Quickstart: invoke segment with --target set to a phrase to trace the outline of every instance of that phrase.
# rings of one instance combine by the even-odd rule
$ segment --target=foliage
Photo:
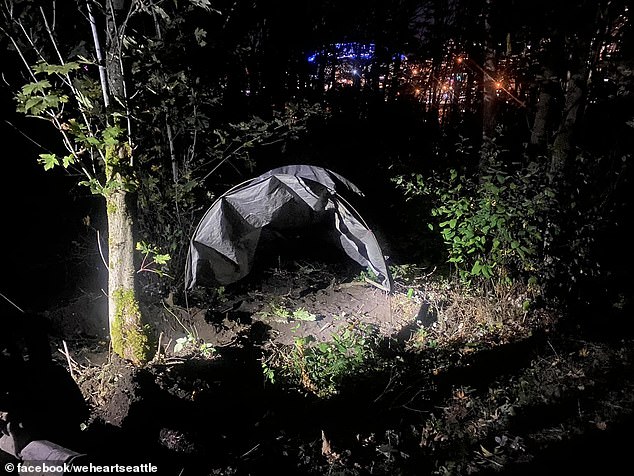
[[[48,120],[61,133],[66,154],[46,150],[38,159],[46,170],[61,167],[83,176],[82,185],[88,186],[93,193],[105,196],[117,189],[138,192],[139,234],[170,255],[175,287],[182,285],[189,238],[202,211],[218,191],[216,184],[223,178],[222,191],[246,171],[251,172],[255,163],[254,152],[269,148],[282,149],[305,132],[309,120],[324,113],[320,107],[297,98],[284,103],[270,111],[230,110],[232,105],[223,100],[228,68],[219,57],[229,48],[224,28],[211,28],[215,22],[227,22],[208,2],[162,3],[140,1],[134,4],[120,30],[101,32],[109,39],[110,57],[119,59],[126,71],[120,71],[126,92],[119,91],[111,80],[107,86],[98,82],[104,66],[95,57],[93,47],[72,34],[83,34],[70,27],[63,35],[51,28],[53,19],[60,23],[70,20],[68,11],[46,18],[46,10],[28,2],[19,5],[9,1],[2,11],[6,24],[1,25],[25,63],[33,56],[37,58],[28,73],[30,78],[17,94],[18,110],[28,115]],[[98,28],[106,21],[122,21],[112,12],[98,10],[95,21]],[[194,55],[214,61],[214,69],[195,60]],[[102,93],[110,92],[110,106],[105,108]],[[183,62],[183,52],[193,56]],[[142,279],[152,279],[146,272]],[[47,58],[56,58],[58,65]]]
[[[235,61],[242,61],[236,43],[235,32],[225,29],[235,10],[219,12],[207,0],[192,2],[139,2],[140,15],[150,20],[132,35],[126,36],[124,44],[129,63],[130,82],[134,85],[134,100],[130,100],[130,107],[143,130],[136,137],[136,157],[140,168],[149,172],[139,176],[139,222],[141,234],[171,255],[175,287],[182,288],[189,240],[202,213],[217,194],[223,193],[229,184],[234,184],[253,172],[257,155],[267,150],[282,150],[285,146],[303,135],[311,118],[324,114],[320,107],[299,99],[290,100],[269,111],[238,107],[229,98],[228,90],[235,80],[234,64],[226,64],[227,58],[236,55]]]
[[[160,276],[167,276],[166,271],[168,261],[171,259],[169,254],[160,253],[160,250],[155,246],[142,241],[137,243],[136,249],[142,253],[143,257],[139,272],[150,272],[158,274]]]
[[[354,281],[361,282],[368,280],[376,282],[379,281],[379,278],[375,272],[369,267],[367,267],[359,272],[359,273],[354,279]]]
[[[389,265],[389,270],[393,279],[404,285],[417,285],[424,277],[424,270],[420,267],[411,263],[404,263],[402,264],[395,264]]]
[[[552,210],[549,236],[546,245],[547,274],[551,277],[553,291],[567,295],[574,291],[587,295],[581,297],[582,302],[590,298],[606,299],[608,294],[601,290],[602,297],[596,295],[597,285],[613,275],[618,282],[630,274],[630,266],[624,261],[621,249],[612,246],[614,237],[625,232],[623,217],[627,216],[631,204],[629,191],[632,171],[630,152],[620,154],[614,153],[606,154],[581,151],[572,158],[564,176],[560,178],[557,200],[558,206]],[[613,292],[623,288],[623,283],[615,282]],[[593,290],[587,294],[588,283]]]
[[[332,341],[322,342],[317,342],[314,337],[310,336],[295,339],[293,346],[285,350],[281,350],[278,355],[274,354],[262,360],[262,367],[264,375],[271,383],[275,383],[277,377],[281,378],[289,384],[322,398],[327,398],[337,394],[345,380],[366,370],[375,355],[369,330],[363,327],[355,327],[349,326],[341,329],[332,336]]]
[[[308,311],[304,308],[300,307],[295,310],[294,310],[292,314],[292,318],[293,320],[304,321],[315,321],[316,319],[316,315]]]
[[[260,315],[265,318],[271,318],[279,322],[298,321],[317,321],[317,316],[307,310],[303,307],[301,307],[291,310],[284,301],[277,300],[273,300],[268,303],[268,310],[260,312]]]
[[[135,183],[128,176],[115,173],[125,166],[120,163],[125,154],[123,129],[119,124],[119,114],[113,112],[106,123],[102,123],[102,109],[99,105],[100,93],[99,85],[90,78],[82,64],[86,64],[86,60],[70,61],[60,64],[51,64],[42,60],[31,67],[32,81],[24,85],[16,96],[17,110],[27,115],[48,120],[61,132],[68,154],[62,156],[54,153],[44,153],[39,156],[39,162],[46,171],[61,165],[65,170],[71,167],[79,169],[86,179],[79,183],[89,186],[92,192],[106,196],[109,192],[118,188],[131,188]]]
[[[190,352],[201,355],[205,358],[210,358],[214,356],[217,351],[212,343],[207,343],[197,338],[192,334],[188,334],[185,336],[177,339],[173,350],[175,354],[186,352]]]
[[[429,228],[439,234],[445,244],[449,263],[455,265],[461,279],[466,282],[477,279],[509,281],[516,278],[525,277],[534,281],[539,274],[548,214],[554,203],[555,193],[546,182],[544,171],[534,163],[526,167],[517,167],[497,161],[494,156],[480,176],[451,168],[446,178],[436,174],[426,178],[419,174],[398,177],[394,180],[397,186],[404,190],[408,198],[425,196],[432,200],[431,216],[436,219],[428,224]]]

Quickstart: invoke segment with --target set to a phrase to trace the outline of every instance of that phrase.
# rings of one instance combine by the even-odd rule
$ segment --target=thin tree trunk
[[[586,96],[591,79],[592,72],[599,58],[601,47],[609,27],[609,13],[611,1],[598,2],[596,17],[596,29],[594,35],[581,42],[578,37],[573,39],[575,47],[570,57],[571,69],[568,73],[565,100],[565,104],[559,129],[553,144],[553,151],[551,163],[551,172],[554,178],[560,175],[569,160],[573,154],[576,143],[576,134],[579,122],[584,112],[586,104]]]
[[[555,178],[562,172],[565,165],[574,149],[575,141],[575,133],[578,121],[583,111],[586,85],[586,74],[583,69],[571,75],[567,83],[565,105],[560,126],[553,144],[553,151],[551,165],[551,172]]]
[[[492,31],[491,30],[490,17],[492,6],[492,0],[486,0],[485,23],[484,27],[485,31],[485,50],[484,67],[482,72],[483,76],[483,99],[482,118],[483,122],[482,131],[484,140],[493,138],[496,125],[496,100],[497,96],[495,74],[496,76],[496,68],[495,51],[493,47]]]
[[[540,86],[540,89],[530,141],[531,147],[536,153],[544,153],[549,142],[549,127],[552,122],[552,118],[555,99],[555,90],[558,86],[556,81],[552,77],[552,73],[549,69],[545,68]]]
[[[121,66],[121,57],[122,53],[121,49],[119,27],[117,24],[118,18],[123,10],[124,6],[125,0],[106,0],[106,68],[108,76],[109,90],[113,96],[121,101],[124,99],[124,78]]]

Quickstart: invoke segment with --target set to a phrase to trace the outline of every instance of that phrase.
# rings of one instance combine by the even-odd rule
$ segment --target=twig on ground
[[[72,360],[69,353],[66,341],[64,339],[63,341],[64,353],[66,357],[71,377],[75,380],[75,377],[73,368],[72,364]]]
[[[257,449],[260,445],[260,442],[253,447],[242,455],[241,456],[240,458],[244,458],[250,454]]]
[[[163,331],[161,331],[158,338],[158,341],[156,353],[154,359],[154,360],[158,360],[160,359],[162,347],[161,348],[162,338],[164,334]]]

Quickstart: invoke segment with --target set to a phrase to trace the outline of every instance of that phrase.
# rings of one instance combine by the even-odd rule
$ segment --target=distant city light
[[[479,64],[467,55],[462,47],[451,40],[447,45],[441,58],[420,58],[413,55],[409,57],[401,53],[382,51],[379,55],[373,43],[348,42],[325,45],[320,50],[307,52],[305,57],[310,65],[309,80],[324,91],[335,90],[344,87],[364,88],[368,87],[383,91],[391,91],[394,96],[385,95],[385,100],[395,96],[413,96],[422,108],[434,111],[438,116],[438,120],[442,122],[456,112],[466,112],[482,86],[482,80],[494,86],[498,98],[509,104],[511,99],[524,108],[524,102],[516,95],[518,90],[518,80],[512,73],[516,68],[517,57],[511,56],[499,60],[498,75],[503,71],[504,77],[494,78]],[[607,49],[602,55],[608,55]]]
[[[319,51],[312,53],[306,58],[309,63],[314,63],[320,58],[335,58],[338,60],[354,60],[358,61],[363,60],[368,60],[372,59],[375,53],[375,46],[373,43],[365,44],[354,42],[350,42],[346,43],[335,43]]]

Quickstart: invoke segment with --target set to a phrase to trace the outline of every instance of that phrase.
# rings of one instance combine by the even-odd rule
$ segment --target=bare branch
[[[43,150],[45,151],[49,153],[53,152],[49,149],[45,147],[30,136],[9,121],[5,119],[4,122],[14,129],[17,132],[27,139],[29,141],[35,145],[42,150]]]
[[[108,109],[110,104],[107,83],[107,74],[104,62],[98,33],[94,16],[92,12],[91,0],[86,0],[86,5],[94,43],[97,60],[104,103],[105,108]]]
[[[1,31],[9,38],[17,52],[24,64],[26,69],[33,80],[34,81],[38,81],[34,74],[27,61],[22,51],[15,40],[12,35],[8,34],[8,33],[4,28],[0,28]]]
[[[178,180],[178,163],[177,158],[175,152],[173,136],[172,129],[169,119],[169,113],[166,113],[165,122],[166,120],[166,127],[167,135],[169,146],[171,160],[173,180],[175,184]]]
[[[46,62],[46,60],[43,54],[33,41],[30,35],[29,35],[21,21],[17,20],[14,20],[21,30],[24,36],[36,54],[41,60],[41,61]]]

